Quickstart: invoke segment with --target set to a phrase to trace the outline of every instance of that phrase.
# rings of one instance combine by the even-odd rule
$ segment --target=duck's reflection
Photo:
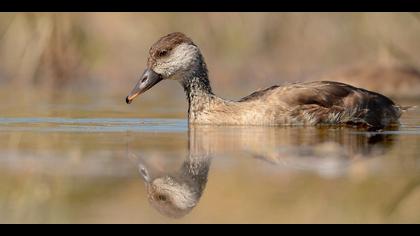
[[[189,153],[186,159],[182,164],[178,171],[175,172],[161,173],[144,161],[141,157],[137,156],[136,158],[139,164],[139,171],[143,179],[146,184],[148,199],[151,205],[162,214],[170,217],[179,218],[189,213],[197,204],[205,188],[207,182],[207,178],[211,162],[211,158],[208,150],[196,142],[195,135],[191,136],[191,132],[189,132]]]
[[[196,206],[202,195],[206,185],[212,156],[245,155],[264,160],[265,163],[280,165],[287,168],[321,170],[320,172],[327,170],[334,172],[348,165],[355,158],[363,159],[370,157],[383,155],[393,144],[395,137],[389,133],[358,133],[353,130],[342,128],[337,129],[307,128],[297,128],[251,127],[252,128],[234,127],[190,126],[189,131],[188,153],[187,157],[179,169],[174,172],[158,172],[154,166],[147,163],[138,154],[139,171],[147,186],[148,200],[153,207],[166,216],[178,218],[186,215]],[[338,165],[331,165],[331,163],[338,163]]]

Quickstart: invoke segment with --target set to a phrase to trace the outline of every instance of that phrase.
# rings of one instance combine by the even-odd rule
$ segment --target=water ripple
[[[43,132],[128,132],[185,132],[188,128],[188,124],[187,120],[181,119],[146,119],[124,118],[0,118],[0,131],[20,131]]]

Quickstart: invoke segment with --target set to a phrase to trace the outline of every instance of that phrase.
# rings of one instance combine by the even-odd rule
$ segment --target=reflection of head
[[[177,218],[181,217],[185,215],[191,211],[191,210],[197,203],[201,194],[195,191],[194,187],[190,186],[182,181],[179,182],[174,178],[170,176],[166,176],[156,179],[147,185],[148,197],[150,204],[155,208],[161,213],[165,215]]]
[[[210,164],[210,159],[205,157],[203,158],[190,158],[186,161],[185,161],[181,169],[175,173],[170,175],[166,175],[154,178],[150,175],[148,169],[143,165],[140,166],[140,171],[147,185],[148,199],[151,205],[162,214],[170,217],[179,218],[184,216],[190,212],[197,204],[202,194],[207,182],[207,177]]]

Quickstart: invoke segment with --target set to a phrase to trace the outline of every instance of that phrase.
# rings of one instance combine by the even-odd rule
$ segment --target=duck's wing
[[[256,100],[261,99],[263,99],[269,96],[272,92],[276,92],[277,89],[281,87],[277,85],[276,85],[265,89],[263,89],[259,90],[239,100],[238,102],[244,102]]]
[[[262,90],[256,92],[240,100],[244,102],[259,100],[266,103],[275,104],[281,104],[286,107],[291,111],[291,116],[295,116],[314,124],[319,123],[365,123],[370,126],[377,127],[387,126],[389,123],[397,121],[401,114],[401,109],[391,100],[383,95],[358,88],[343,83],[327,81],[299,83],[283,86],[275,86]]]
[[[291,106],[310,105],[318,105],[327,108],[334,106],[348,107],[350,104],[345,103],[358,103],[357,99],[360,99],[360,95],[364,95],[364,92],[352,86],[346,84],[335,82],[321,81],[317,82],[299,83],[290,85],[283,88],[282,96],[283,96],[282,100],[287,104]]]
[[[320,82],[302,83],[300,89],[296,89],[296,93],[290,92],[289,102],[303,108],[307,108],[306,114],[319,117],[320,122],[333,123],[362,123],[374,128],[382,128],[392,123],[397,123],[401,113],[401,109],[390,99],[381,94],[358,88],[343,83],[327,81]]]
[[[336,82],[322,81],[317,82],[297,83],[283,86],[274,86],[257,91],[243,98],[238,102],[262,101],[271,103],[280,102],[287,104],[288,106],[292,106],[312,104],[316,104],[325,107],[330,107],[334,105],[343,105],[344,101],[345,97],[349,103],[351,97],[357,98],[357,96],[350,96],[351,94],[356,95],[357,92],[364,94],[362,90],[346,84]]]

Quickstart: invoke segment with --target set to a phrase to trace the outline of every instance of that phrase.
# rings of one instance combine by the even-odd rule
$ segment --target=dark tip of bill
[[[125,102],[126,101],[127,104],[131,104],[131,101],[128,97],[127,95]]]

